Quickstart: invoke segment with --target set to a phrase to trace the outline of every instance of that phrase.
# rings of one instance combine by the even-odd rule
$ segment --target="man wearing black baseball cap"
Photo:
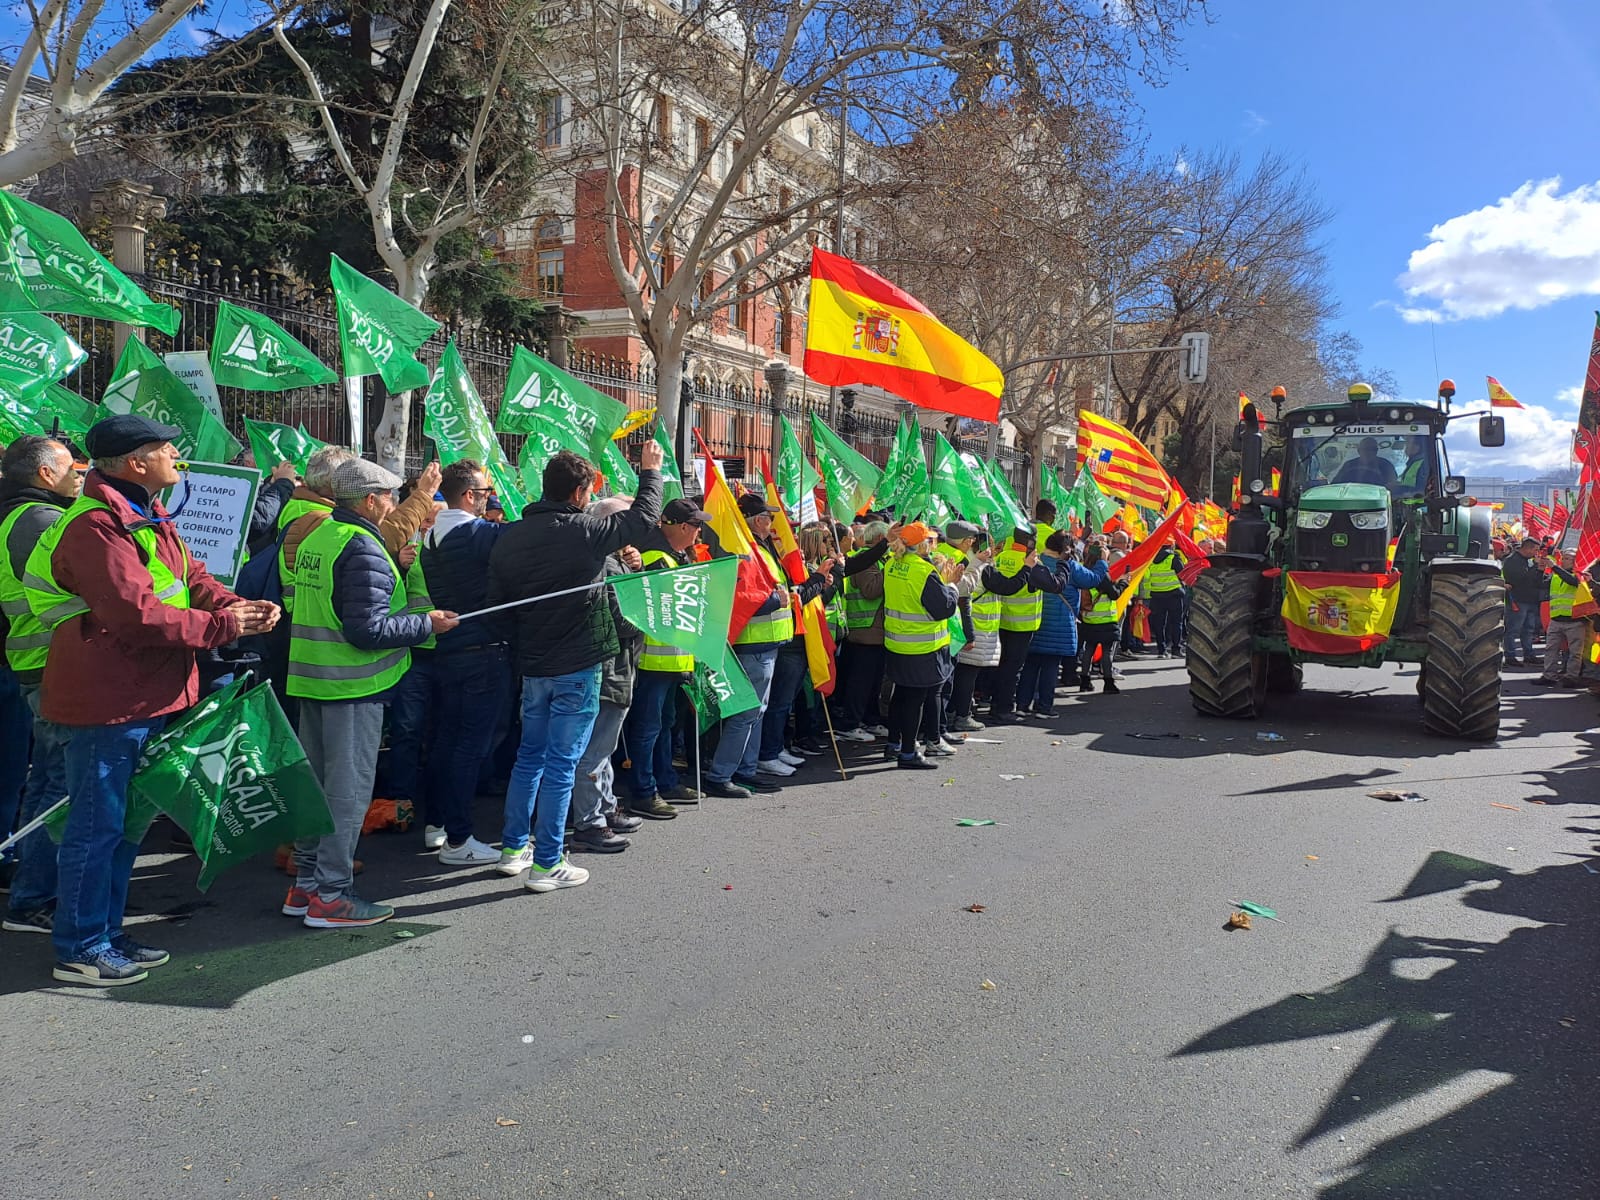
[[[42,682],[41,717],[70,729],[65,754],[68,791],[73,800],[59,851],[58,903],[52,933],[58,960],[53,973],[57,980],[102,987],[136,983],[170,958],[167,952],[138,944],[122,931],[123,912],[137,847],[124,839],[128,784],[145,742],[200,697],[195,652],[270,630],[280,616],[277,604],[243,600],[217,583],[184,544],[157,495],[180,480],[173,440],[181,431],[132,413],[102,419],[88,431],[84,443],[93,463],[79,498],[45,531],[26,563],[25,591],[31,611],[52,634]]]

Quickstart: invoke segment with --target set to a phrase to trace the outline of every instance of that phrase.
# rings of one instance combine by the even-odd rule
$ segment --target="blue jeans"
[[[521,740],[506,797],[502,848],[518,852],[528,845],[531,825],[536,865],[548,869],[562,860],[566,822],[577,766],[589,742],[598,711],[601,665],[557,677],[523,677]]]
[[[128,785],[144,743],[166,725],[165,716],[113,725],[70,727],[65,753],[67,789],[73,799],[58,854],[58,900],[52,937],[58,958],[64,962],[80,961],[108,948],[113,937],[120,933],[132,869],[139,846],[124,839]]]
[[[791,645],[780,650],[775,661],[771,689],[762,719],[761,733],[757,758],[761,761],[775,759],[784,750],[786,743],[786,728],[808,669],[807,661],[803,648],[796,650]]]
[[[1504,652],[1507,659],[1518,655],[1516,642],[1521,639],[1521,657],[1527,659],[1534,654],[1533,641],[1535,634],[1541,629],[1540,616],[1540,605],[1522,603],[1507,606],[1505,618]]]
[[[0,654],[0,840],[9,835],[24,822],[17,819],[29,766],[29,741],[32,721],[17,678]],[[20,847],[15,847],[5,852],[5,857],[11,858]]]
[[[389,746],[385,774],[386,790],[389,798],[413,800],[419,817],[426,813],[428,824],[441,824],[437,814],[428,804],[423,767],[423,749],[427,739],[435,666],[435,651],[413,652],[410,666],[392,693],[389,706]]]
[[[759,646],[735,647],[738,662],[743,668],[760,702],[756,707],[723,719],[717,750],[705,771],[705,778],[711,782],[726,783],[736,774],[754,775],[756,766],[762,716],[771,692],[778,644]]]
[[[65,749],[71,729],[39,718],[40,688],[34,684],[22,686],[23,697],[34,715],[32,759],[17,826],[25,825],[67,795]],[[45,830],[39,828],[15,846],[19,864],[11,885],[9,912],[22,915],[50,908],[55,898],[57,878],[57,853],[55,844]]]
[[[1060,676],[1062,662],[1065,656],[1050,654],[1028,653],[1020,676],[1017,706],[1020,711],[1050,712],[1054,709],[1055,687]]]
[[[459,845],[473,834],[472,810],[482,766],[493,750],[494,740],[509,695],[508,686],[511,671],[509,651],[505,646],[487,646],[457,653],[435,653],[430,664],[432,724],[425,775],[429,823],[444,826],[449,844]],[[391,740],[391,757],[398,750]]]
[[[677,696],[684,677],[680,673],[640,669],[635,676],[633,701],[622,733],[630,766],[628,772],[628,791],[633,800],[647,802],[651,796],[677,788],[680,780],[673,765],[672,742],[677,713]]]

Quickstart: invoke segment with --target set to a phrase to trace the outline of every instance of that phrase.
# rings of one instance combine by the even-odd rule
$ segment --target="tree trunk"
[[[656,362],[656,377],[657,425],[665,431],[675,450],[681,470],[686,463],[692,463],[695,451],[692,434],[679,428],[681,410],[682,360],[678,354],[669,354]],[[682,471],[686,484],[692,475],[689,471]]]
[[[413,391],[388,394],[374,438],[374,452],[377,464],[398,475],[405,476],[405,458],[410,426]],[[428,289],[429,277],[421,264],[408,261],[403,278],[397,279],[397,294],[421,311]]]

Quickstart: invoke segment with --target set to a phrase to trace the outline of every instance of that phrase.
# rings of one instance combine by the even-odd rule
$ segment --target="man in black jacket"
[[[522,679],[522,737],[507,796],[499,871],[512,876],[528,870],[527,889],[542,893],[586,883],[588,872],[567,862],[563,852],[565,824],[577,766],[589,741],[598,710],[602,664],[619,652],[619,640],[602,583],[606,557],[623,546],[641,543],[662,514],[661,448],[652,440],[641,447],[639,483],[630,509],[603,518],[586,514],[596,469],[582,457],[567,450],[548,460],[542,474],[543,495],[499,540],[490,556],[488,603],[492,605],[574,589],[574,593],[523,605],[516,611],[516,664]]]
[[[1535,634],[1541,627],[1541,607],[1548,594],[1548,584],[1539,541],[1526,536],[1515,551],[1507,555],[1502,564],[1502,572],[1507,591],[1507,606],[1504,636],[1505,666],[1538,665],[1543,660],[1534,654],[1533,641]],[[1522,658],[1517,658],[1517,644],[1521,642]]]

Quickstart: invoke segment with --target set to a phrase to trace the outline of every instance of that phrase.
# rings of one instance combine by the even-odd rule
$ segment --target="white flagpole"
[[[18,843],[32,832],[42,827],[51,816],[70,802],[70,797],[65,797],[40,814],[2,842],[0,842],[0,853]]]

